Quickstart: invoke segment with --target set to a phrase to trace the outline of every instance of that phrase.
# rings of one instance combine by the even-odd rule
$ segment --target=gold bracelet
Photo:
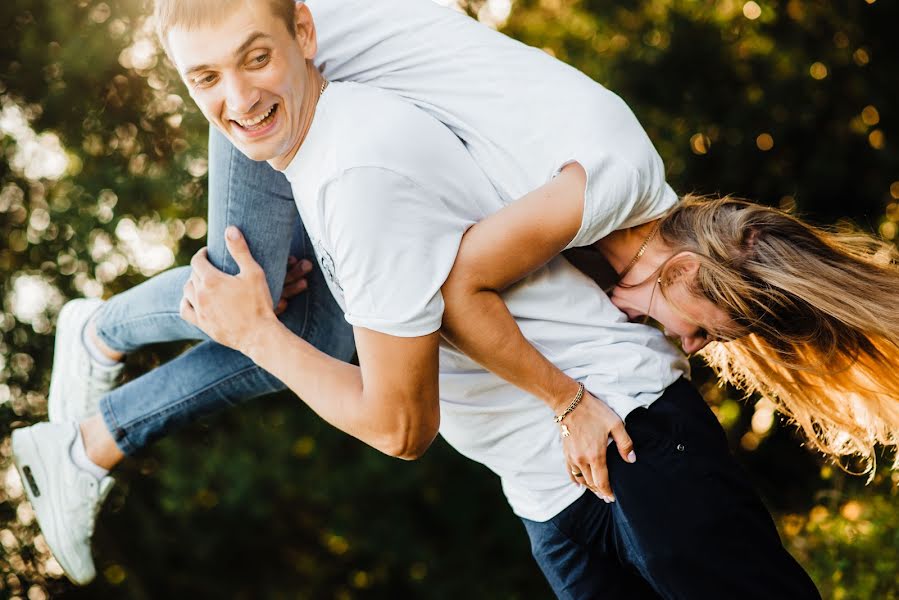
[[[581,401],[583,397],[585,389],[584,384],[579,382],[579,388],[574,398],[565,410],[560,414],[554,417],[554,421],[557,423],[561,423],[565,417],[569,415],[578,405]]]

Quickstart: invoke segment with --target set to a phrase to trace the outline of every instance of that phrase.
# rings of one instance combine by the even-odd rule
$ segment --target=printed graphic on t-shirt
[[[344,291],[337,276],[334,261],[327,249],[321,244],[319,240],[310,235],[311,240],[322,271],[332,285],[334,289],[339,290],[342,295]]]

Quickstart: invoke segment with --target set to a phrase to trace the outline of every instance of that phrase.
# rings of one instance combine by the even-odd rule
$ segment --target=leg
[[[170,428],[244,399],[283,389],[283,384],[239,353],[206,341],[185,354],[103,397],[101,404],[104,428],[95,420],[82,428],[90,459],[106,468],[115,464],[126,453],[130,453],[165,434]],[[299,220],[287,180],[266,164],[249,160],[235,149],[214,129],[210,139],[210,256],[224,271],[237,272],[236,266],[224,246],[224,228],[233,223],[244,230],[255,257],[265,269],[274,301],[280,296],[288,253],[301,258],[314,259],[311,245]],[[98,320],[98,334],[110,347],[123,351],[151,342],[205,336],[178,316],[182,285],[189,275],[189,267],[166,272],[108,302]],[[308,290],[293,299],[280,318],[289,329],[324,352],[348,361],[355,351],[351,331],[318,269],[307,275]]]
[[[548,522],[538,522],[522,519],[531,541],[532,553],[556,595],[562,600],[574,600],[598,598],[613,600],[656,600],[660,598],[632,567],[621,564],[613,546],[613,524],[609,506],[587,491],[582,497]]]
[[[670,386],[663,396],[647,409],[638,409],[628,416],[626,426],[636,446],[637,463],[627,464],[612,450],[609,454],[609,468],[617,502],[608,506],[614,525],[615,544],[621,561],[634,567],[663,598],[714,598],[821,599],[813,582],[782,545],[771,517],[730,454],[722,428],[703,400],[690,383],[682,380]]]
[[[129,454],[164,435],[174,427],[247,399],[284,389],[283,383],[256,365],[241,353],[212,342],[203,342],[189,351],[105,396],[101,401],[101,411],[105,425],[120,450]],[[290,330],[322,351],[342,360],[349,361],[355,352],[352,330],[329,290],[320,270],[315,269],[307,276],[308,290],[293,298],[280,318]],[[312,259],[312,246],[299,223],[291,252],[295,256]],[[102,458],[92,453],[89,449],[90,458]]]
[[[78,584],[87,583],[96,575],[89,547],[94,519],[113,480],[75,465],[77,448],[85,447],[95,466],[111,467],[121,455],[116,438],[128,452],[167,432],[172,426],[243,399],[283,388],[282,384],[238,353],[208,341],[102,399],[101,414],[82,423],[80,429],[71,421],[41,424],[16,430],[12,437],[13,456],[49,546],[69,577]],[[137,309],[125,302],[100,316],[98,332],[102,335],[110,325],[106,343],[122,351],[152,341],[201,337],[179,319],[177,307],[181,294],[176,276],[168,275],[147,289],[147,295],[134,296]],[[348,361],[353,353],[352,333],[319,271],[311,272],[308,291],[292,300],[282,318],[287,326],[325,352]],[[269,198],[273,206],[259,206],[261,212],[291,214],[290,226],[280,240],[274,237],[272,227],[285,228],[280,219],[257,238],[264,244],[271,242],[274,250],[268,255],[250,242],[256,259],[272,265],[267,273],[275,300],[280,294],[289,246],[286,240],[294,239],[294,255],[312,257],[311,248],[291,203]],[[229,198],[240,191],[261,202],[265,200],[261,182],[241,189],[228,189]],[[243,225],[225,216],[216,227],[214,218],[210,219],[212,237],[217,230],[220,242],[225,224]],[[227,172],[234,183],[254,181],[248,172],[243,178],[232,163]],[[106,464],[91,453],[91,448],[108,452],[111,443],[114,461]],[[230,157],[233,163],[249,169],[268,166],[241,159],[242,155]],[[231,259],[223,249],[217,265],[235,271]],[[72,338],[76,343],[81,335],[80,328]],[[66,385],[56,386],[64,396]],[[252,225],[252,213],[244,213]],[[130,321],[130,328],[121,325]]]
[[[220,132],[212,128],[209,140],[208,256],[217,268],[234,275],[239,270],[225,247],[224,231],[228,225],[236,225],[243,233],[256,260],[264,270],[274,303],[279,299],[285,274],[289,246],[298,218],[290,186],[283,175],[273,170],[267,163],[252,161],[235,149]],[[99,309],[94,317],[97,337],[109,350],[127,352],[151,343],[184,339],[208,339],[203,332],[180,318],[179,311],[182,287],[190,275],[190,267],[181,267],[164,272],[136,287],[112,298]]]

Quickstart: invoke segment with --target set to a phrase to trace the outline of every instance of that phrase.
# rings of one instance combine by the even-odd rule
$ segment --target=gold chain
[[[662,219],[658,219],[652,230],[644,240],[633,258],[620,274],[618,278],[619,284],[625,278],[630,271],[644,254],[650,242],[654,239],[660,228]]]
[[[577,393],[567,408],[560,414],[554,417],[554,421],[557,423],[561,423],[565,417],[569,415],[578,405],[582,400],[585,390],[584,384],[579,382],[579,388]]]

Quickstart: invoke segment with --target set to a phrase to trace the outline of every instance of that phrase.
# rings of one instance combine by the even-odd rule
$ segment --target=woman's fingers
[[[294,257],[289,257],[288,266],[285,278],[285,285],[289,284],[304,278],[312,269],[312,263],[308,260],[305,259],[297,261]]]
[[[306,290],[309,285],[305,278],[312,269],[312,263],[307,259],[299,260],[292,256],[288,258],[288,265],[281,296],[278,306],[275,310],[276,314],[281,314],[286,307],[280,308],[283,302],[293,297]]]
[[[583,485],[582,471],[578,467],[571,464],[568,464],[569,477],[573,483]]]
[[[582,464],[578,465],[579,471],[581,472],[581,476],[578,478],[581,484],[586,486],[593,491],[595,491],[595,482],[593,476],[592,470],[589,463],[585,461]]]
[[[591,487],[602,499],[608,502],[614,501],[614,497],[607,469],[605,445],[598,449],[597,455],[593,458],[589,466],[591,476],[593,483]]]
[[[304,278],[285,285],[282,291],[281,299],[289,299],[306,290],[308,286],[308,281]]]
[[[632,463],[636,462],[636,455],[634,451],[634,444],[630,437],[627,433],[623,422],[619,421],[616,425],[611,428],[610,435],[615,442],[618,449],[619,454],[625,462]]]

